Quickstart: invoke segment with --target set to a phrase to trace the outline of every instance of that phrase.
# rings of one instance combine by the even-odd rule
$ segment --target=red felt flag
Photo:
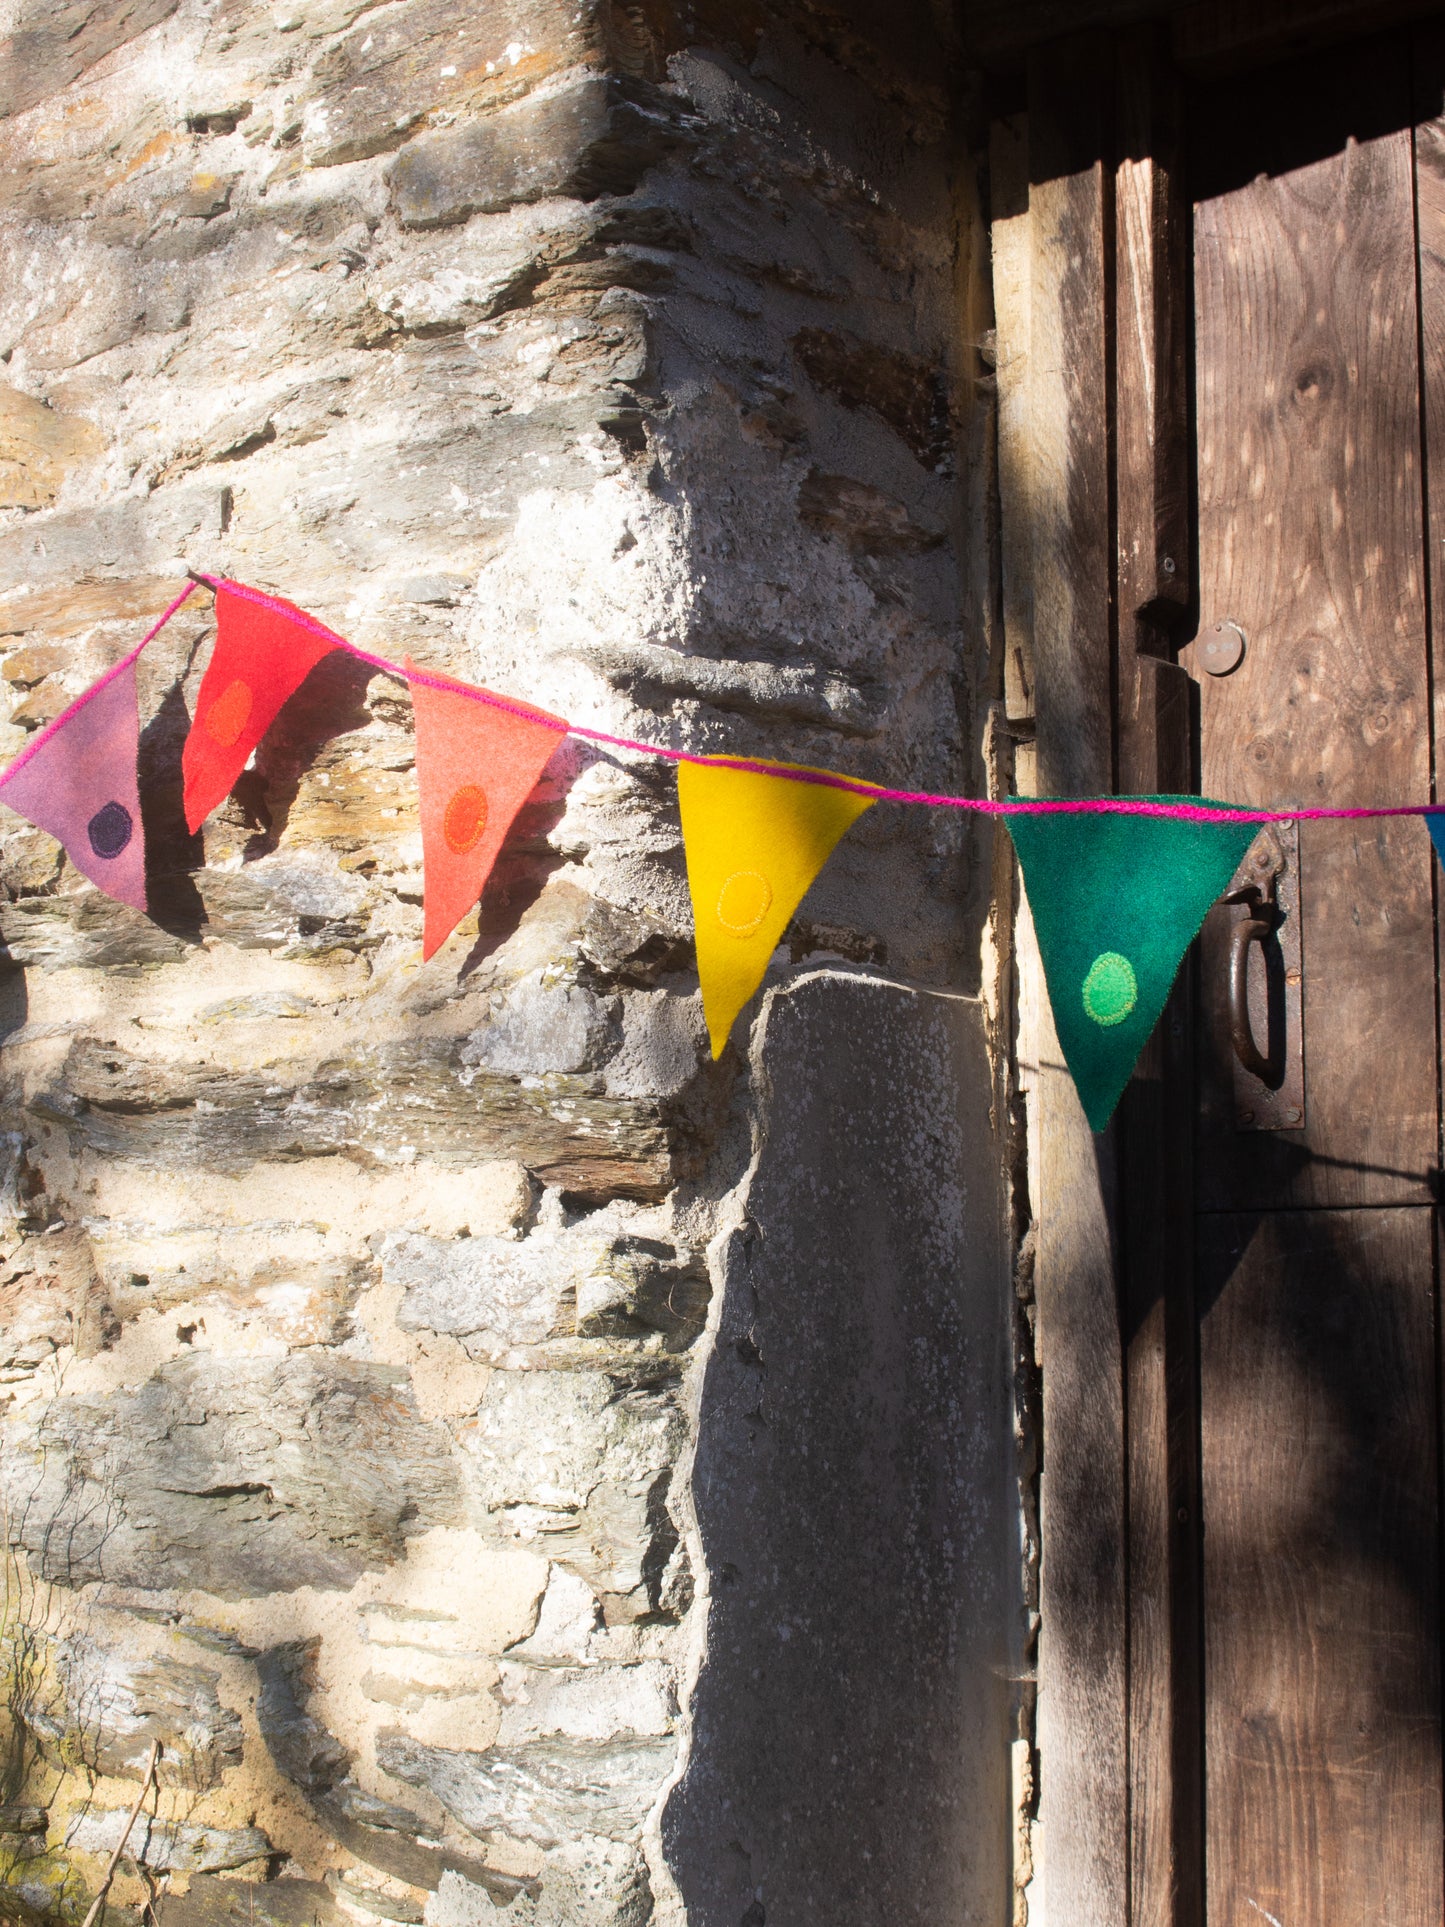
[[[233,585],[220,585],[215,594],[217,631],[214,649],[200,688],[196,713],[183,750],[184,804],[188,826],[193,833],[228,793],[283,705],[319,661],[336,646],[336,640],[292,604]]]
[[[479,701],[464,683],[438,687],[441,679],[416,680],[423,673],[408,660],[414,709],[424,866],[424,957],[429,959],[478,900],[512,822],[567,730],[564,720],[507,700]]]

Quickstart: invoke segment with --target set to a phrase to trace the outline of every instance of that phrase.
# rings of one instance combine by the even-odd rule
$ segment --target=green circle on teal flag
[[[1118,952],[1106,951],[1095,958],[1084,980],[1082,992],[1085,1011],[1094,1022],[1105,1027],[1111,1027],[1124,1021],[1134,1009],[1138,1001],[1138,985],[1134,969],[1128,958]]]

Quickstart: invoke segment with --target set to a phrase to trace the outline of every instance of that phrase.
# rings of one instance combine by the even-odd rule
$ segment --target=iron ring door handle
[[[1223,902],[1247,906],[1253,914],[1235,923],[1231,932],[1229,964],[1229,1018],[1231,1039],[1236,1056],[1245,1070],[1268,1085],[1278,1083],[1280,1066],[1272,1058],[1260,1052],[1253,1036],[1248,997],[1249,946],[1256,941],[1263,947],[1274,936],[1277,918],[1271,879],[1270,897],[1263,898],[1257,886],[1248,884],[1227,892]]]

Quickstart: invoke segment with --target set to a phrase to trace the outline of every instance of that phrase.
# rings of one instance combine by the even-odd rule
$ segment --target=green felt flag
[[[1005,818],[1020,861],[1061,1047],[1092,1130],[1103,1131],[1164,1006],[1179,967],[1211,904],[1222,894],[1258,831],[1257,822],[1215,823],[1128,813],[1011,814]],[[1141,800],[1200,804],[1205,798],[1162,796]]]

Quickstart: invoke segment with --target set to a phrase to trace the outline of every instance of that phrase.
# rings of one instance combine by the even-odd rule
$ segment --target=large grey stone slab
[[[399,1735],[384,1736],[377,1745],[378,1763],[392,1776],[427,1790],[466,1830],[481,1837],[496,1831],[550,1848],[585,1834],[624,1839],[633,1835],[655,1803],[675,1761],[676,1743],[671,1737],[613,1736],[604,1741],[571,1740],[559,1737],[479,1753],[424,1745]]]
[[[12,1531],[40,1574],[73,1585],[99,1579],[146,1588],[196,1584],[218,1593],[244,1597],[303,1585],[348,1587],[363,1570],[389,1564],[403,1554],[408,1536],[431,1525],[456,1523],[459,1489],[445,1433],[419,1420],[404,1371],[314,1350],[275,1361],[224,1359],[204,1354],[166,1364],[134,1391],[52,1401],[41,1411],[32,1439],[26,1503],[13,1518]]]
[[[153,1742],[162,1746],[158,1772],[162,1783],[180,1783],[192,1791],[216,1784],[225,1770],[239,1766],[243,1757],[243,1727],[239,1713],[220,1703],[217,1671],[159,1654],[141,1658],[79,1634],[58,1643],[55,1657],[74,1731],[87,1764],[107,1776],[144,1779]]]
[[[415,229],[452,225],[475,213],[499,210],[548,196],[571,196],[582,199],[631,192],[648,168],[687,137],[674,102],[660,91],[621,77],[586,74],[564,87],[532,96],[488,116],[418,137],[401,150],[390,174],[394,203],[403,227]]]
[[[1013,1612],[1008,1290],[1000,1194],[988,1175],[991,1085],[982,1014],[974,1004],[846,975],[816,973],[774,994],[753,1057],[764,1103],[742,1225],[726,1242],[720,1322],[702,1388],[693,1492],[709,1590],[705,1659],[694,1695],[690,1759],[663,1815],[664,1850],[695,1927],[998,1923],[1009,1917],[1008,1633]]]
[[[243,1866],[270,1856],[271,1844],[265,1833],[253,1827],[233,1829],[186,1825],[143,1813],[128,1831],[128,1813],[120,1808],[86,1814],[75,1820],[66,1832],[66,1846],[107,1860],[124,1837],[126,1858],[153,1871],[203,1873]]]

